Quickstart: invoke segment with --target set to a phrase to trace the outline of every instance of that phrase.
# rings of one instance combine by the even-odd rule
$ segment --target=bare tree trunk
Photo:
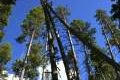
[[[106,41],[109,53],[111,58],[114,60],[114,58],[110,44],[106,34],[104,28],[102,26],[102,31]]]
[[[43,69],[42,75],[42,79],[40,80],[44,80],[44,71],[45,67],[43,65],[42,69]]]
[[[64,48],[60,39],[60,37],[57,31],[53,22],[52,23],[53,26],[52,26],[56,39],[57,40],[60,51],[63,61],[63,65],[64,63],[66,73],[68,80],[71,80],[69,73],[69,70],[70,72],[69,66],[66,55],[65,54]],[[52,19],[52,17],[50,21],[54,21]],[[49,15],[49,17],[50,17],[50,16]]]
[[[74,80],[80,80],[79,77],[79,70],[77,64],[77,60],[74,48],[72,40],[71,35],[69,31],[70,30],[65,31],[67,32],[68,38],[70,42],[71,49],[73,57],[74,64],[76,75],[76,79]],[[66,24],[67,22],[64,16],[64,20]]]
[[[70,71],[68,62],[67,61],[67,60],[64,50],[62,43],[58,34],[56,31],[55,25],[53,20],[51,16],[51,14],[49,10],[47,4],[46,6],[46,1],[43,1],[41,0],[41,3],[43,7],[45,14],[46,17],[48,17],[47,21],[48,20],[47,22],[46,20],[46,25],[48,23],[52,23],[47,25],[48,26],[52,25],[53,26],[49,28],[53,29],[55,36],[57,40],[60,51],[63,61],[63,65],[64,63],[66,73],[68,80],[70,80],[69,71]]]
[[[25,54],[24,65],[20,76],[20,80],[23,80],[24,78],[25,73],[25,69],[27,61],[27,58],[30,54],[30,52],[32,44],[35,34],[35,28],[32,33],[32,34],[28,48],[26,55]]]
[[[58,76],[57,67],[55,59],[55,52],[53,46],[54,48],[53,42],[53,38],[51,33],[49,33],[48,43],[49,47],[50,60],[51,66],[52,80],[58,80]]]
[[[55,55],[53,49],[53,37],[50,31],[51,26],[48,14],[46,8],[45,3],[44,5],[43,0],[40,0],[42,6],[45,14],[45,18],[46,24],[48,35],[48,44],[50,57],[51,66],[52,74],[52,80],[58,80],[57,67],[55,60]]]

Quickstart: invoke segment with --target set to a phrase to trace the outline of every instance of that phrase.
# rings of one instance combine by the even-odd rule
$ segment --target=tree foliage
[[[44,20],[44,16],[42,7],[37,7],[33,9],[32,9],[23,21],[22,26],[21,24],[22,31],[22,33],[17,39],[16,38],[17,42],[21,43],[26,42],[27,52],[25,52],[25,59],[22,60],[24,61],[19,61],[14,64],[13,65],[13,70],[15,73],[17,75],[21,77],[21,73],[23,72],[23,69],[25,69],[25,74],[23,74],[23,77],[27,79],[28,78],[32,80],[36,77],[38,76],[37,68],[40,66],[45,66],[46,64],[44,63],[48,63],[47,62],[46,58],[47,59],[43,54],[43,51],[41,49],[43,48],[38,41],[38,39],[40,36],[40,30],[42,23],[43,25]],[[22,68],[18,68],[21,67],[22,64]]]
[[[95,16],[97,21],[99,21],[100,25],[104,28],[107,35],[109,35],[109,42],[112,43],[110,44],[115,46],[119,49],[117,50],[120,50],[120,39],[119,41],[120,37],[118,34],[120,34],[120,30],[118,29],[116,25],[107,14],[104,10],[98,10],[97,9],[96,14]]]
[[[5,70],[5,66],[11,58],[11,48],[10,44],[6,43],[2,44],[0,44],[0,74],[1,76],[4,70]]]
[[[25,42],[26,41],[26,37],[31,37],[34,29],[35,29],[35,34],[34,38],[38,38],[40,35],[40,28],[41,26],[44,21],[44,16],[42,7],[37,7],[33,9],[32,9],[25,19],[24,20],[21,26],[22,30],[22,34],[16,39],[19,43]]]
[[[94,38],[95,40],[95,36],[93,36],[96,32],[95,28],[91,28],[91,27],[90,23],[86,22],[82,20],[73,20],[70,24],[72,28],[73,28],[77,31],[82,33],[83,37],[85,34],[86,37],[85,38],[92,41],[94,40],[95,42]]]
[[[37,67],[38,68],[40,66],[45,66],[44,63],[48,63],[47,62],[47,58],[44,57],[44,55],[41,50],[41,45],[37,44],[39,43],[34,43],[31,48],[30,55],[28,57],[28,62],[26,63],[24,63],[24,59],[22,60],[16,60],[16,61],[13,65],[13,70],[15,74],[15,75],[20,76],[22,70],[24,65],[25,65],[25,73],[24,78],[27,78],[25,79],[29,78],[31,80],[35,79],[38,75]],[[46,62],[45,61],[46,59]]]
[[[120,21],[120,13],[119,15],[120,11],[120,0],[116,0],[114,4],[112,4],[112,10],[111,8],[112,17],[115,21],[116,20]]]

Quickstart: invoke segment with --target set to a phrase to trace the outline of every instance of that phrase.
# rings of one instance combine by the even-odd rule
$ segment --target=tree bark
[[[79,70],[77,64],[77,60],[74,48],[72,40],[71,35],[69,30],[66,31],[67,33],[70,44],[73,57],[74,64],[76,75],[76,79],[74,80],[80,80],[79,75]],[[65,16],[64,19],[65,23],[67,23],[66,18],[65,20]]]
[[[53,31],[57,40],[60,51],[63,61],[63,65],[64,63],[66,73],[68,80],[71,80],[69,74],[70,69],[69,68],[69,64],[68,64],[66,56],[64,50],[62,43],[58,34],[56,31],[55,25],[53,20],[51,16],[51,14],[49,10],[47,4],[46,6],[46,2],[41,0],[41,3],[43,7],[44,11],[46,17],[48,17],[48,22],[47,20],[46,23],[47,25],[47,22],[50,23],[52,24],[49,24],[53,26],[49,28],[53,29]],[[49,26],[48,24],[47,26]],[[49,22],[49,21],[50,21],[51,22]]]
[[[30,52],[32,44],[35,34],[35,28],[32,33],[32,34],[28,48],[27,52],[25,56],[24,63],[23,61],[24,65],[20,76],[20,80],[23,80],[24,79],[25,69],[27,61],[27,58],[30,54]]]
[[[55,60],[55,55],[53,49],[53,37],[50,31],[50,26],[51,28],[50,24],[51,26],[48,15],[47,14],[46,7],[45,7],[43,2],[41,1],[43,0],[40,0],[45,14],[45,18],[46,24],[48,35],[48,48],[49,46],[48,50],[49,48],[50,60],[51,66],[52,76],[52,80],[58,80],[57,67]]]

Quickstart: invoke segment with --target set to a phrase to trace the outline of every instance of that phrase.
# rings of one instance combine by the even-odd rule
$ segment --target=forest
[[[56,2],[60,0],[0,0],[0,80],[120,80],[120,0],[105,0],[110,5],[109,10],[99,8],[95,9],[94,14],[92,14],[93,18],[94,18],[97,25],[93,25],[90,20],[85,20],[80,18],[72,18],[71,15],[77,15],[86,14],[82,8],[76,7],[72,8],[75,10],[80,11],[81,14],[72,14],[70,6],[72,5],[59,5],[59,1],[56,5],[55,1]],[[34,5],[27,11],[23,8],[30,4]],[[28,1],[28,3],[23,2],[24,6],[20,5],[20,1]],[[20,13],[26,13],[26,15],[21,19],[22,14]],[[94,6],[91,5],[92,1],[88,6],[95,7],[98,5]],[[17,17],[12,17],[14,12]],[[14,26],[13,28],[6,28],[9,26]],[[84,4],[78,2],[80,6]],[[14,11],[17,6],[17,12]],[[19,12],[21,15],[17,16]],[[65,3],[68,0],[64,0]],[[38,4],[34,4],[35,1]],[[89,11],[93,9],[87,9]],[[12,33],[14,35],[9,35]],[[14,38],[13,36],[17,34]],[[78,5],[73,3],[71,4]],[[101,2],[105,2],[103,1],[101,0]],[[17,26],[13,25],[16,24]],[[92,0],[97,1],[98,0]],[[20,10],[21,8],[22,12]],[[19,23],[16,22],[19,21]],[[12,42],[11,40],[12,37]]]

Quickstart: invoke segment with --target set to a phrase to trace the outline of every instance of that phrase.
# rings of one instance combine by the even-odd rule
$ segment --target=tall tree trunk
[[[108,24],[106,20],[105,19],[106,23],[105,26],[109,26],[108,27],[113,37],[115,44],[116,42],[117,47],[119,50],[120,53],[120,44],[118,40],[114,34],[114,32],[109,24],[109,22]]]
[[[75,70],[76,74],[76,79],[74,80],[80,80],[79,75],[79,70],[77,64],[77,60],[74,48],[71,35],[69,30],[67,28],[67,32],[66,30],[70,44],[73,57],[74,65]],[[65,17],[64,16],[63,14],[64,19],[63,17],[63,19],[65,22],[66,24],[67,22],[67,21]]]
[[[105,32],[104,27],[102,27],[102,31],[104,36],[105,36],[105,38],[109,52],[111,59],[115,61],[112,51],[109,41]],[[115,68],[116,78],[117,76],[116,80],[119,80],[120,76],[117,70]]]
[[[53,42],[53,38],[51,33],[50,32],[48,38],[49,36],[48,41],[49,49],[48,47],[50,56],[51,70],[52,76],[52,80],[58,80],[57,66],[56,64],[55,57],[55,52],[53,46],[54,48]]]
[[[56,30],[54,22],[51,16],[51,14],[49,10],[47,5],[46,4],[47,2],[40,0],[43,8],[44,10],[45,16],[49,18],[46,20],[46,24],[47,24],[47,22],[52,24],[48,25],[50,24],[46,25],[49,26],[52,25],[52,27],[49,27],[53,29],[55,36],[57,40],[60,51],[63,61],[63,65],[64,63],[66,73],[68,80],[72,80],[70,79],[69,70],[70,72],[69,66],[66,55],[65,54],[63,46],[59,36],[57,32],[56,31],[58,30]]]
[[[109,42],[109,40],[104,29],[104,27],[102,27],[102,31],[106,41],[109,53],[109,54],[111,58],[111,59],[115,61],[112,51],[111,46]],[[116,77],[117,75],[116,80],[118,80],[120,78],[119,75],[118,71],[115,69]]]
[[[71,80],[69,73],[70,70],[67,58],[65,54],[64,48],[62,44],[62,40],[61,42],[60,37],[55,27],[55,25],[51,16],[49,14],[50,21],[52,21],[52,28],[54,32],[56,38],[60,51],[63,61],[63,65],[64,63],[66,73],[68,80]]]
[[[50,10],[59,20],[71,33],[72,34],[78,38],[79,40],[79,41],[83,42],[83,44],[87,46],[91,51],[97,51],[95,53],[97,54],[93,54],[93,52],[91,55],[99,56],[104,60],[115,68],[120,71],[120,65],[113,60],[111,59],[107,56],[105,54],[100,48],[98,48],[96,44],[90,41],[86,40],[86,37],[88,36],[82,35],[82,33],[70,27],[69,26],[69,25],[64,22],[56,13],[50,5],[48,5],[50,9]],[[89,38],[89,40],[90,40],[90,39]]]
[[[27,58],[30,54],[30,52],[32,44],[35,34],[35,28],[32,33],[32,34],[29,45],[27,51],[26,55],[25,56],[24,63],[23,61],[24,65],[20,76],[20,80],[23,80],[24,78],[25,73],[25,69],[27,61]]]
[[[109,41],[109,39],[108,39],[104,29],[104,27],[102,27],[102,32],[105,38],[107,45],[107,49],[108,47],[109,54],[112,60],[113,59],[114,61],[114,58],[111,47]]]
[[[42,77],[41,80],[44,80],[44,71],[45,67],[43,65],[42,69],[43,69],[42,73]]]
[[[48,47],[49,47],[49,53],[50,53],[50,62],[51,62],[52,80],[58,80],[58,74],[57,74],[57,66],[54,58],[55,58],[54,53],[53,53],[53,41],[52,40],[53,40],[53,37],[50,31],[50,27],[52,27],[50,26],[51,24],[50,25],[49,16],[47,15],[46,7],[45,4],[43,3],[43,0],[40,0],[42,6],[44,11],[44,14],[45,14],[45,21],[46,21],[47,32],[48,32]],[[52,42],[51,41],[52,41]]]

